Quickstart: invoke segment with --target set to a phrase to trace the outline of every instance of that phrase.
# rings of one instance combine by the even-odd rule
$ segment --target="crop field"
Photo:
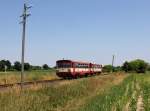
[[[6,93],[0,93],[0,111],[142,111],[150,111],[150,74],[131,74],[119,73],[115,73],[113,74],[103,75],[90,77],[86,78],[77,79],[73,80],[69,80],[63,81],[63,83],[57,86],[47,87],[37,88],[36,91],[33,87],[33,89],[25,90],[21,92],[20,91],[19,89],[13,89],[10,91]]]
[[[44,80],[50,80],[58,78],[56,75],[54,70],[44,70],[39,71],[31,71],[25,72],[24,81],[29,81]],[[4,73],[6,72],[0,72],[0,85],[5,84],[15,83],[20,82],[21,72],[10,72]]]

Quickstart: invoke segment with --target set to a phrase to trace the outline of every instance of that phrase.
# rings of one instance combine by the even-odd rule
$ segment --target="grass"
[[[90,78],[86,78],[75,80],[70,81],[68,85],[68,83],[57,87],[44,88],[36,90],[28,90],[24,91],[21,93],[17,90],[16,89],[8,93],[1,93],[0,96],[0,110],[3,111],[17,111],[15,110],[22,111],[60,111],[75,110],[79,110],[69,107],[68,109],[67,105],[71,106],[71,101],[74,101],[72,105],[75,107],[75,103],[78,104],[80,100],[84,99],[87,100],[91,98],[96,94],[100,92],[100,91],[103,92],[103,90],[110,87],[111,86],[120,82],[115,78],[117,78],[120,80],[126,77],[125,75],[109,75],[107,76],[98,76]],[[85,104],[86,102],[87,101],[82,101],[79,106]]]
[[[106,92],[104,89],[103,93],[101,93],[98,95],[97,95],[89,101],[89,103],[85,105],[85,106],[80,109],[80,111],[108,111],[115,110],[120,111],[122,110],[124,105],[131,96],[130,93],[134,92],[133,91],[133,90],[134,89],[130,88],[132,84],[132,81],[133,77],[129,77],[125,79],[121,84],[117,85],[116,85],[112,87],[108,90],[107,88]],[[127,88],[127,84],[129,84],[129,90],[131,90],[126,93]]]
[[[52,111],[59,106],[59,107],[62,106],[68,101],[75,97],[79,97],[86,94],[83,90],[87,87],[76,85],[70,85],[69,88],[66,84],[65,86],[58,88],[45,88],[41,90],[35,91],[24,91],[23,94],[19,95],[13,94],[15,93],[9,93],[5,95],[5,94],[0,95],[0,103],[3,103],[0,106],[2,111],[10,111],[11,108],[11,111],[17,111],[15,110],[24,111],[30,111],[32,108],[32,111],[46,111],[44,110]],[[84,84],[84,83],[85,82],[81,83]],[[63,91],[63,95],[62,93]],[[15,108],[12,108],[13,107]]]
[[[130,74],[121,84],[115,85],[110,88],[105,90],[101,93],[100,93],[88,101],[87,102],[83,107],[80,107],[80,110],[77,111],[124,111],[122,110],[136,111],[139,106],[138,105],[138,100],[140,95],[142,95],[143,99],[143,102],[144,106],[145,107],[141,106],[146,111],[150,111],[150,74]]]
[[[25,81],[29,81],[42,80],[49,80],[53,79],[58,78],[56,75],[54,70],[42,70],[40,71],[31,71],[25,72]],[[0,84],[6,84],[20,82],[20,78],[21,72],[10,72],[4,73],[6,72],[1,72],[0,75]]]
[[[144,83],[142,89],[143,89],[143,93],[144,105],[145,111],[149,111],[150,109],[150,83],[146,83],[148,82]]]
[[[15,110],[24,111],[128,111],[126,110],[132,111],[136,111],[138,107],[139,96],[143,97],[143,101],[144,106],[141,106],[146,110],[144,111],[149,111],[150,109],[150,74],[124,74],[120,73],[122,74],[112,74],[105,76],[98,76],[73,80],[69,80],[63,81],[62,85],[59,85],[55,86],[38,88],[37,90],[32,90],[35,88],[28,90],[24,90],[21,94],[19,89],[13,89],[12,91],[5,93],[0,93],[0,111],[17,111]]]
[[[143,99],[144,107],[145,111],[149,111],[150,109],[150,75],[146,74],[148,75],[143,76],[145,75],[141,75],[141,77],[140,82],[142,95]]]

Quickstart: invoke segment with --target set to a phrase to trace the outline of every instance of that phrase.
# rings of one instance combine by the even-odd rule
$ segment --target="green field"
[[[14,89],[9,92],[5,93],[0,93],[0,110],[3,111],[135,111],[141,108],[146,110],[144,111],[150,111],[150,74],[133,74],[118,73],[114,74],[111,74],[103,76],[104,75],[85,78],[74,80],[67,80],[65,81],[61,84],[57,86],[47,87],[40,88],[35,90],[34,88],[29,90],[26,90],[21,93],[19,89]]]

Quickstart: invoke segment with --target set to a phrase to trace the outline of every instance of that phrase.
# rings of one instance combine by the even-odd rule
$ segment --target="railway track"
[[[16,86],[18,87],[22,87],[21,86],[22,83],[24,89],[25,88],[33,85],[46,84],[50,84],[58,82],[64,80],[62,79],[56,79],[54,80],[44,80],[36,81],[32,81],[28,82],[20,83],[8,84],[0,85],[0,91],[5,89],[8,88],[6,89],[11,88],[12,88]]]
[[[50,85],[59,83],[66,80],[67,79],[55,79],[53,80],[46,80],[34,81],[26,82],[22,83],[24,89],[31,87],[29,86],[38,85],[46,85],[50,86]],[[6,84],[0,85],[0,93],[2,91],[6,91],[12,88],[17,86],[18,87],[20,88],[21,87],[21,83],[16,83],[12,84]],[[109,74],[100,74],[102,75],[98,75],[101,76],[106,76]],[[80,79],[82,79],[81,77]]]

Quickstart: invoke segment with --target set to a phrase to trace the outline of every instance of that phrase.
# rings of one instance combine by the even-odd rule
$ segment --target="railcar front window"
[[[59,68],[70,68],[71,67],[71,63],[58,63],[57,66]]]

